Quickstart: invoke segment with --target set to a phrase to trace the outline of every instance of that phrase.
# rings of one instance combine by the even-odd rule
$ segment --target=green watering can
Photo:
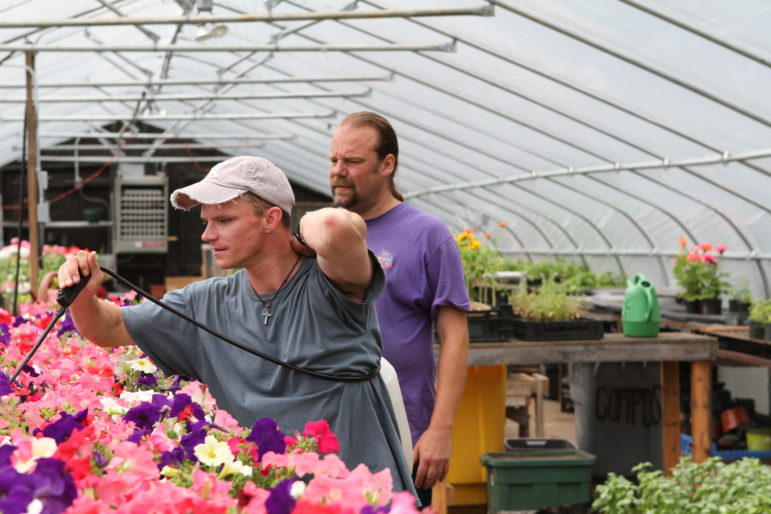
[[[622,316],[623,335],[630,337],[655,337],[659,334],[660,322],[660,315],[658,297],[654,287],[643,275],[638,273],[633,279],[627,281],[627,288],[625,292]]]

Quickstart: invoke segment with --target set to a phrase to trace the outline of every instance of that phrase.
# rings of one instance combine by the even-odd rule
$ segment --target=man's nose
[[[342,160],[338,160],[338,161],[330,163],[330,176],[347,176],[347,169],[344,164]]]
[[[201,236],[201,239],[205,242],[209,242],[213,240],[214,238],[214,231],[212,228],[212,224],[207,224]]]

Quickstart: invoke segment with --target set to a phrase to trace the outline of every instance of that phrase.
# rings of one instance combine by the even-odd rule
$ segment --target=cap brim
[[[170,200],[173,206],[178,209],[188,210],[200,204],[220,204],[234,199],[244,193],[246,189],[228,187],[204,180],[195,184],[174,191],[171,196]]]

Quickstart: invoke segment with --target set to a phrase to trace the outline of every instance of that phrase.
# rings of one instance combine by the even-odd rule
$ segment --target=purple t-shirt
[[[380,216],[366,221],[368,247],[375,253],[385,273],[386,281],[384,291],[376,301],[376,309],[379,319],[383,344],[383,355],[397,371],[412,437],[413,445],[428,426],[434,405],[435,393],[436,363],[433,346],[434,321],[440,306],[448,305],[469,311],[469,304],[459,252],[450,230],[440,219],[406,203],[402,203]]]

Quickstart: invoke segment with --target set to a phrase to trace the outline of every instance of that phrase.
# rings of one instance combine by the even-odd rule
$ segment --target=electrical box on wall
[[[133,176],[118,172],[115,177],[113,198],[114,216],[113,249],[114,253],[166,253],[168,248],[168,228],[167,197],[168,179],[165,174]]]

